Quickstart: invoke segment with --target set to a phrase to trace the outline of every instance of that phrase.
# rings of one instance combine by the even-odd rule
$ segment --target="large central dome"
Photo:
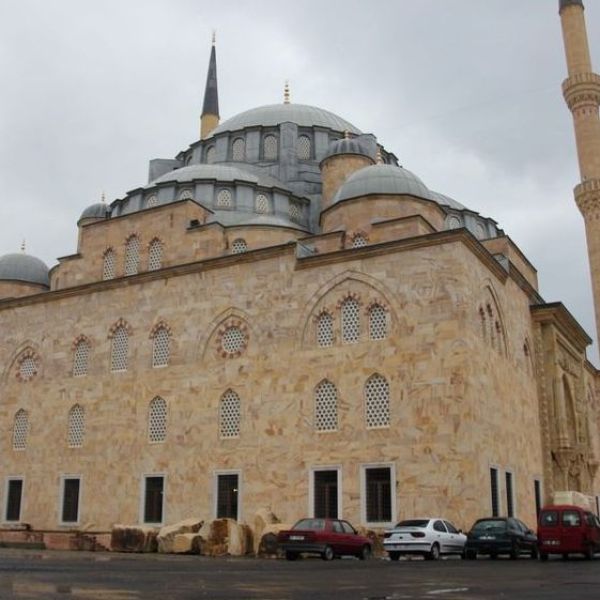
[[[228,131],[234,131],[255,126],[276,126],[282,123],[291,122],[303,127],[322,127],[342,132],[347,130],[355,134],[362,133],[355,126],[332,112],[314,106],[289,103],[282,103],[257,107],[241,113],[223,122],[213,131],[212,135]]]

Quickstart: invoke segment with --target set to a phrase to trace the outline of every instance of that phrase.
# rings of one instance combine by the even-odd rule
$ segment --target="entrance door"
[[[313,499],[314,505],[314,518],[338,518],[338,470],[320,470],[313,472],[314,482],[314,495]]]

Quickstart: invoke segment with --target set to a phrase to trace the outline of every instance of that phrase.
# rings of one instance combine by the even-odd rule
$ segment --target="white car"
[[[457,529],[448,521],[441,518],[423,518],[400,521],[393,529],[385,531],[383,545],[391,560],[396,561],[402,554],[417,554],[422,555],[427,559],[436,560],[443,554],[462,554],[467,536]]]

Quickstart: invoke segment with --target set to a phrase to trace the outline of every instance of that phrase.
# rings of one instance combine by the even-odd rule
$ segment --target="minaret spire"
[[[216,35],[213,30],[212,39],[212,44],[206,83],[201,120],[200,138],[203,139],[209,136],[219,123],[218,89],[217,80],[216,49]]]

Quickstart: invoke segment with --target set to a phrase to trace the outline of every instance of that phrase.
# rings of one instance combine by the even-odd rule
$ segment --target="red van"
[[[592,559],[595,552],[600,552],[600,522],[596,515],[580,507],[572,505],[545,506],[541,511],[538,523],[538,539],[539,555],[541,560],[547,560],[549,554],[560,554],[566,558],[570,554],[582,554],[588,559]]]

